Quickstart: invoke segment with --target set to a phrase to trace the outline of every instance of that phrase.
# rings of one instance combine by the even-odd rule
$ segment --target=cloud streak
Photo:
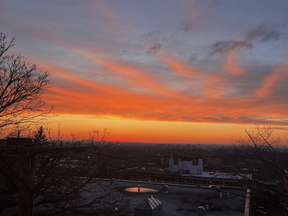
[[[253,29],[245,36],[245,40],[247,41],[251,41],[255,40],[261,42],[274,42],[279,40],[281,36],[281,34],[277,31],[275,27],[268,27],[267,25],[263,24],[258,26]]]
[[[288,61],[287,61],[276,68],[271,72],[265,76],[264,77],[262,82],[260,88],[258,88],[254,94],[256,97],[265,98],[269,97],[274,93],[280,88],[281,88],[281,83],[283,86],[283,80],[287,79],[288,75]]]
[[[157,43],[157,44],[150,48],[147,52],[149,54],[155,54],[159,53],[161,48],[161,44],[159,43]]]
[[[232,40],[228,41],[220,41],[213,44],[211,46],[212,51],[211,51],[209,55],[213,55],[217,53],[227,53],[233,51],[237,51],[251,49],[253,48],[253,44],[249,42],[243,41],[239,41]]]

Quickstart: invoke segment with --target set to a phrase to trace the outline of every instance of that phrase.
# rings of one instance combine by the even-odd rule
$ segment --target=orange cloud
[[[166,54],[152,53],[156,57],[164,63],[169,68],[174,72],[180,74],[181,74],[188,78],[186,82],[190,83],[190,86],[194,88],[199,88],[204,95],[210,98],[214,98],[223,97],[225,93],[225,87],[227,87],[227,82],[224,81],[220,75],[212,75],[212,76],[208,73],[192,68],[186,64],[177,60],[174,58],[170,57]],[[196,80],[196,82],[194,81],[192,80]]]
[[[223,80],[221,76],[219,75],[215,75],[205,79],[205,82],[203,82],[203,86],[202,91],[203,94],[210,98],[217,98],[224,97],[225,95],[225,88],[227,88],[227,82]]]
[[[197,122],[241,123],[255,123],[256,120],[265,122],[268,116],[273,116],[275,119],[280,118],[288,118],[288,114],[283,111],[281,105],[285,105],[285,102],[280,100],[274,102],[280,105],[271,110],[270,102],[257,101],[246,99],[231,99],[195,100],[172,99],[128,92],[118,92],[106,90],[99,92],[92,90],[81,93],[77,92],[73,86],[68,89],[64,89],[53,87],[44,95],[46,102],[54,102],[55,106],[55,112],[59,113],[82,114],[88,114],[106,118],[114,117],[122,119],[132,119],[162,121]]]
[[[194,69],[188,68],[188,66],[181,63],[173,58],[168,56],[168,55],[157,53],[151,53],[165,64],[174,72],[188,76],[190,76],[194,75],[195,78],[199,77],[203,77],[203,74],[197,73],[199,72]]]
[[[247,72],[245,70],[238,67],[235,61],[236,55],[236,53],[234,52],[230,52],[227,54],[227,58],[226,63],[223,67],[224,71],[233,75],[241,75]]]
[[[273,71],[264,77],[263,82],[261,86],[254,94],[257,97],[262,97],[260,98],[268,97],[274,92],[278,89],[281,83],[281,80],[287,77],[288,77],[288,61],[286,61],[286,62],[279,66]]]
[[[117,62],[105,59],[102,57],[97,57],[87,53],[79,52],[87,58],[92,60],[103,67],[104,68],[108,69],[113,72],[123,75],[125,75],[120,78],[137,87],[141,87],[147,90],[150,90],[160,95],[166,96],[169,97],[182,97],[182,95],[178,94],[177,91],[170,88],[161,82],[157,81],[157,79],[151,75],[147,75],[149,74],[147,72],[123,62]]]
[[[112,89],[104,85],[97,84],[94,82],[88,81],[79,77],[74,76],[66,72],[65,71],[65,70],[52,66],[43,64],[41,64],[41,68],[46,71],[48,71],[53,75],[60,76],[71,81],[75,83],[81,84],[82,85],[91,87],[104,90],[110,89]],[[115,88],[114,90],[116,90]]]
[[[209,97],[193,96],[181,96],[179,92],[164,88],[158,85],[159,82],[153,80],[152,76],[145,75],[145,72],[130,65],[119,62],[109,61],[103,58],[96,58],[98,64],[105,68],[122,75],[132,82],[135,79],[136,86],[140,85],[154,91],[159,94],[150,94],[149,92],[137,91],[130,91],[126,88],[101,84],[91,80],[74,76],[70,74],[66,70],[47,65],[43,65],[43,69],[50,71],[56,81],[44,96],[44,100],[49,104],[54,104],[55,108],[54,112],[60,114],[81,114],[92,115],[99,118],[146,120],[160,121],[183,122],[229,123],[250,124],[256,122],[274,124],[286,124],[284,119],[288,119],[288,113],[282,108],[288,105],[286,100],[276,99],[266,100],[251,98],[226,98],[222,94],[226,87],[225,83],[221,86],[222,79],[220,75],[216,75],[211,77],[205,75],[203,79],[203,94]],[[60,77],[65,81],[60,83],[57,77]],[[274,104],[273,109],[271,109],[271,104]],[[283,122],[279,121],[281,118]]]

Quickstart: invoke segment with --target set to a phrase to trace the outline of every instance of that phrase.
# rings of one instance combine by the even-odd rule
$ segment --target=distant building
[[[203,159],[199,159],[198,161],[198,165],[194,165],[192,161],[178,161],[178,165],[175,165],[174,162],[174,158],[169,158],[169,168],[170,172],[178,172],[192,174],[190,175],[197,174],[202,174],[203,172]]]
[[[155,198],[151,195],[150,195],[136,207],[135,212],[135,216],[160,216],[162,213],[162,202]]]

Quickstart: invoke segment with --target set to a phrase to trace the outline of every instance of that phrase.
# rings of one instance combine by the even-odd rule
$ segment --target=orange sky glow
[[[109,140],[124,142],[218,144],[230,144],[246,135],[244,129],[254,130],[256,125],[270,125],[274,130],[274,135],[280,138],[282,144],[287,144],[288,128],[288,53],[286,45],[288,41],[288,27],[283,20],[288,20],[285,1],[275,4],[268,1],[261,2],[261,9],[257,3],[222,1],[190,1],[182,0],[176,3],[172,1],[163,1],[161,5],[152,1],[148,3],[125,0],[126,4],[104,1],[67,1],[55,6],[52,0],[42,4],[32,0],[25,4],[20,1],[2,3],[5,13],[0,14],[1,31],[11,36],[17,35],[16,44],[13,51],[20,51],[38,64],[41,71],[48,71],[51,76],[51,86],[42,94],[47,108],[54,105],[53,114],[57,115],[49,119],[50,124],[46,125],[56,137],[59,123],[64,139],[70,139],[72,133],[78,139],[88,139],[88,131],[106,129],[110,132]]]

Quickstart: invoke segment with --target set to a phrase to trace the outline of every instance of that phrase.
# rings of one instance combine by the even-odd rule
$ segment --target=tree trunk
[[[22,184],[24,183],[19,182],[19,187],[18,206],[18,210],[17,215],[20,216],[33,216],[34,214],[34,188],[35,168],[35,156],[33,153],[29,153],[29,155],[27,156],[22,156],[21,159],[20,176],[26,185]]]

